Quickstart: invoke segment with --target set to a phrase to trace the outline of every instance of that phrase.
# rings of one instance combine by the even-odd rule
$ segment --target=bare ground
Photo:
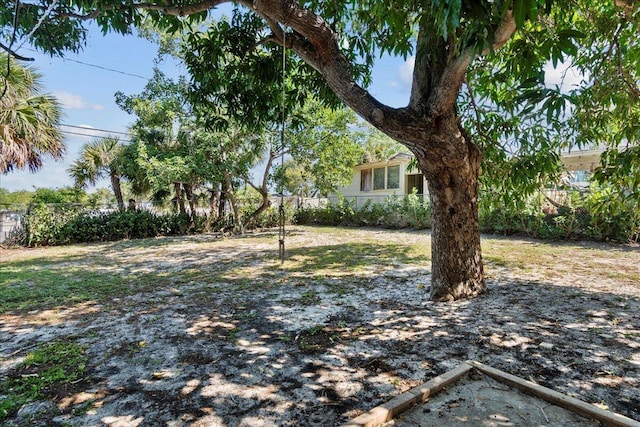
[[[640,248],[581,243],[555,244],[485,237],[484,244],[489,293],[471,301],[439,304],[428,301],[429,262],[419,254],[429,250],[429,235],[423,232],[336,229],[296,227],[287,236],[288,259],[282,267],[277,260],[277,235],[273,231],[224,240],[212,235],[33,250],[2,250],[3,265],[35,257],[49,258],[51,270],[88,269],[98,274],[124,277],[135,292],[105,300],[25,312],[13,311],[0,314],[0,376],[11,376],[29,351],[41,343],[64,338],[83,344],[89,356],[89,376],[49,401],[27,405],[8,425],[135,426],[335,426],[471,358],[640,421]]]

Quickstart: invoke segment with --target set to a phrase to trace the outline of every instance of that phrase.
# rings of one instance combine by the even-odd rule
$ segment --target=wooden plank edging
[[[397,396],[384,404],[380,405],[342,425],[342,427],[375,427],[394,418],[398,415],[417,404],[423,403],[430,397],[445,387],[457,381],[471,370],[475,368],[466,362],[459,365],[455,368],[423,384]]]
[[[604,410],[593,405],[507,373],[473,360],[468,360],[455,368],[423,384],[397,396],[384,404],[380,405],[342,425],[341,427],[376,427],[391,420],[410,408],[427,400],[442,389],[457,381],[469,372],[474,369],[500,382],[530,394],[582,416],[600,421],[606,426],[625,427],[640,427],[640,422],[619,414]]]
[[[556,405],[564,408],[579,415],[598,420],[608,426],[627,427],[640,427],[640,422],[634,420],[619,414],[604,410],[596,406],[563,394],[542,386],[475,361],[470,360],[465,362],[470,366],[502,383],[512,386],[520,390],[534,395]]]

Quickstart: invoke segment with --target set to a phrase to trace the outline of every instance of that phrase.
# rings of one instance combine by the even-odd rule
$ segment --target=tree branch
[[[126,6],[135,9],[157,11],[167,15],[176,16],[188,16],[212,9],[222,4],[231,2],[231,0],[204,0],[197,3],[184,6],[162,5],[147,2],[133,3]],[[89,20],[97,18],[107,12],[124,8],[120,4],[116,4],[111,6],[104,6],[87,14],[62,12],[55,15],[62,18],[70,18],[82,20]]]
[[[499,49],[501,47],[508,41],[516,30],[516,24],[515,19],[511,10],[509,10],[498,28],[494,34],[494,40],[492,46],[483,50],[482,55],[485,55],[489,53],[493,50]]]
[[[466,72],[472,60],[474,53],[468,49],[454,61],[449,63],[444,72],[444,76],[448,76],[446,84],[439,88],[438,99],[434,105],[453,105],[466,74]],[[482,51],[481,55],[486,55],[492,51],[500,48],[507,42],[516,30],[516,22],[510,9],[503,20],[494,33],[494,39],[492,45]]]
[[[10,55],[16,59],[18,60],[25,61],[34,61],[34,58],[30,58],[21,56],[21,55],[14,51],[9,47],[5,45],[0,42],[0,48],[4,50]]]
[[[282,42],[283,29],[280,22],[294,30],[286,34],[287,46],[313,68],[320,72],[329,86],[343,102],[371,124],[391,137],[404,143],[410,147],[416,145],[411,141],[405,141],[407,135],[415,135],[415,141],[422,139],[426,136],[426,129],[408,108],[391,108],[381,103],[355,81],[351,73],[351,63],[341,52],[336,33],[326,21],[296,1],[290,0],[237,0],[237,3],[259,14],[265,20],[276,37]],[[132,3],[124,7],[142,10],[151,10],[174,16],[186,16],[206,11],[232,0],[203,0],[186,6],[175,6],[150,2]],[[57,13],[57,17],[84,20],[94,19],[107,13],[123,7],[119,4],[102,8],[85,14],[62,12]],[[412,122],[415,129],[406,129]]]
[[[371,124],[396,140],[402,140],[406,136],[407,124],[411,122],[408,109],[397,109],[386,106],[376,99],[354,80],[351,74],[351,64],[341,52],[336,34],[329,24],[319,16],[295,1],[267,0],[239,0],[240,4],[254,11],[264,18],[276,37],[282,40],[282,29],[278,23],[282,23],[294,30],[286,34],[287,46],[292,50],[314,69],[321,73],[328,85],[343,102]],[[421,134],[425,132],[415,130]],[[410,144],[410,141],[402,141]]]

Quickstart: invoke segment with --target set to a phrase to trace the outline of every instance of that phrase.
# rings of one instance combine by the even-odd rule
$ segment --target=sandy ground
[[[585,418],[573,412],[550,403],[540,398],[528,395],[478,372],[474,372],[459,380],[446,389],[436,394],[426,402],[416,406],[400,414],[394,419],[383,424],[383,427],[501,427],[508,426],[531,427],[558,426],[567,427],[597,427],[601,425],[598,421]]]
[[[609,249],[606,245],[578,244],[569,259],[558,259],[552,275],[546,268],[534,268],[525,275],[508,264],[486,260],[489,293],[474,300],[443,304],[428,301],[429,266],[423,262],[410,263],[365,256],[355,269],[349,260],[322,261],[346,246],[355,252],[373,240],[390,245],[429,241],[425,232],[293,228],[287,238],[288,254],[294,267],[280,266],[276,259],[277,235],[272,232],[232,239],[204,236],[151,240],[140,246],[134,243],[80,246],[80,254],[68,261],[51,263],[51,269],[79,268],[91,258],[90,268],[102,273],[128,276],[131,281],[157,279],[157,286],[146,285],[141,292],[100,303],[90,302],[51,310],[0,315],[0,375],[9,375],[35,345],[57,339],[71,339],[85,346],[89,359],[90,376],[71,393],[26,406],[8,425],[131,426],[336,426],[470,358],[640,421],[640,284],[574,267],[593,249]],[[615,246],[606,262],[609,271],[640,265],[640,251],[637,247]],[[21,252],[3,251],[3,263],[26,256]]]

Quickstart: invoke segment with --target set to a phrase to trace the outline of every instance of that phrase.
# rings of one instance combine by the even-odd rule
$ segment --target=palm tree
[[[0,95],[4,90],[4,94],[0,99],[0,173],[6,173],[14,169],[23,169],[27,167],[33,172],[39,169],[43,163],[43,157],[49,155],[58,160],[64,155],[66,148],[63,141],[61,132],[58,128],[62,114],[61,106],[54,97],[40,94],[41,87],[40,80],[41,76],[31,68],[21,66],[5,54],[0,56],[0,69],[7,70],[7,60],[11,71],[0,79]]]
[[[80,158],[73,163],[67,171],[74,181],[74,185],[79,188],[84,188],[89,185],[94,186],[98,180],[108,176],[111,182],[112,191],[114,192],[119,209],[124,211],[125,207],[121,187],[121,164],[124,151],[124,147],[119,141],[118,137],[104,137],[85,144],[82,148]]]

